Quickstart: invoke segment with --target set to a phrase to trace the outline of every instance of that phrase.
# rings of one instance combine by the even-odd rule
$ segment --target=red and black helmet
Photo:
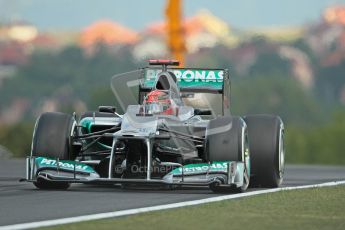
[[[144,102],[146,105],[149,113],[161,114],[168,115],[172,115],[176,114],[176,109],[174,105],[175,104],[171,98],[168,92],[159,90],[154,90],[148,94]]]

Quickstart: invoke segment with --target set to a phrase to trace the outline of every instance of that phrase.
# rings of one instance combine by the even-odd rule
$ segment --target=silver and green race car
[[[114,76],[111,81],[111,86],[116,98],[116,106],[99,106],[98,111],[89,111],[80,116],[54,112],[43,113],[37,120],[33,134],[31,155],[27,157],[26,181],[33,182],[36,187],[42,189],[67,189],[71,183],[100,184],[119,184],[123,186],[164,186],[172,188],[183,186],[207,186],[215,192],[243,192],[250,186],[278,187],[282,184],[284,172],[284,126],[282,120],[276,115],[259,115],[235,116],[230,114],[230,82],[228,69],[175,68],[177,61],[163,60],[150,60],[150,66]]]

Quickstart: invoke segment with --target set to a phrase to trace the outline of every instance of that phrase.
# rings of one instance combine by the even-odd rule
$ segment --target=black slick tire
[[[248,127],[249,144],[251,153],[251,164],[252,184],[253,186],[272,187],[278,187],[283,183],[284,165],[284,126],[280,117],[271,115],[251,115],[244,117],[244,119]]]
[[[72,116],[67,114],[54,112],[48,112],[44,113],[37,119],[34,131],[32,145],[32,156],[38,156],[52,158],[57,158],[60,160],[69,160],[73,157],[71,145],[71,132],[75,122]],[[69,183],[61,182],[53,182],[45,180],[39,178],[34,184],[37,188],[44,189],[66,189],[69,187]]]

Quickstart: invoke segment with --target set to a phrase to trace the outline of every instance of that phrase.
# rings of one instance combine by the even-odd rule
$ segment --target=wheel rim
[[[248,171],[245,167],[243,177],[243,184],[241,190],[242,188],[242,191],[248,190],[247,189],[249,186],[250,181],[250,177],[248,173]]]
[[[285,156],[284,139],[284,129],[285,128],[281,127],[279,137],[279,154],[278,165],[279,173],[278,171],[279,177],[282,181],[283,178],[285,166]]]
[[[243,148],[244,164],[245,170],[244,168],[243,183],[242,190],[246,190],[249,185],[250,177],[250,160],[249,143],[247,127],[245,125],[242,130],[242,144]]]

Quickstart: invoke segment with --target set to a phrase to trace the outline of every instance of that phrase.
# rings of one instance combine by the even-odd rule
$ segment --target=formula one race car
[[[230,83],[228,70],[221,69],[170,68],[179,65],[178,61],[162,60],[151,60],[149,67],[122,74],[116,75],[112,78],[111,87],[116,97],[117,107],[109,106],[100,106],[98,110],[84,113],[78,118],[74,115],[52,112],[44,113],[38,118],[34,129],[31,154],[27,159],[27,173],[25,181],[33,182],[36,187],[42,189],[67,189],[71,183],[106,184],[120,184],[126,187],[131,186],[161,185],[173,188],[181,186],[208,186],[215,192],[245,191],[249,185],[271,187],[278,187],[282,183],[284,171],[284,124],[278,116],[268,115],[250,115],[241,117],[230,115]],[[122,116],[120,110],[124,111]]]

